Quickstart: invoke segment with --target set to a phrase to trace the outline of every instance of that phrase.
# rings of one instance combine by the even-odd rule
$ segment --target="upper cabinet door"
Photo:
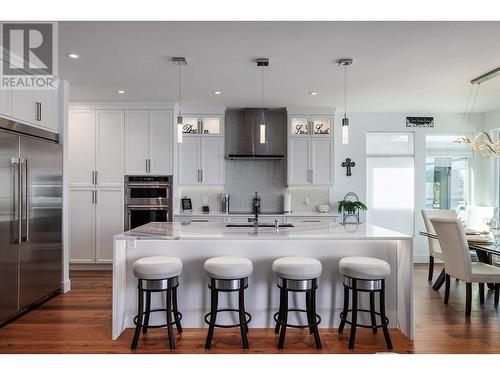
[[[310,141],[311,148],[312,166],[312,183],[316,185],[329,185],[333,184],[333,139],[329,138],[315,138]]]
[[[12,117],[16,118],[22,122],[26,122],[32,124],[35,122],[35,106],[33,90],[31,89],[17,89],[12,91]]]
[[[95,205],[92,198],[94,190],[86,189],[84,190],[70,190],[69,195],[69,237],[70,263],[95,263]],[[120,231],[115,232],[119,233]]]
[[[148,123],[149,111],[145,110],[125,110],[125,175],[142,174],[148,173],[147,172],[149,153],[148,147],[149,141],[149,131]]]
[[[201,137],[201,148],[202,152],[201,157],[201,174],[200,179],[202,184],[213,185],[224,184],[224,172],[223,139],[222,137]]]
[[[152,174],[165,175],[173,175],[173,165],[174,135],[172,111],[168,110],[153,110],[149,112],[149,145],[150,171]]]
[[[288,175],[287,177],[288,185],[306,185],[311,183],[312,175],[312,168],[310,164],[310,148],[309,144],[310,140],[306,138],[289,138],[288,161]]]
[[[299,117],[293,117],[289,118],[289,134],[292,136],[307,136],[311,134],[311,124],[309,120],[309,117],[305,116],[301,116]]]
[[[201,119],[202,129],[201,131],[203,135],[221,135],[221,117],[219,116],[206,116]]]
[[[57,103],[58,91],[45,89],[45,90],[40,89],[38,90],[34,90],[33,94],[34,110],[34,124],[44,127],[55,132],[59,131],[58,117],[57,114]]]
[[[97,126],[97,184],[101,187],[118,187],[123,185],[124,181],[124,111],[120,110],[96,110]]]
[[[0,92],[0,115],[11,116],[12,114],[12,90],[10,89],[1,89]]]
[[[68,137],[69,163],[69,185],[75,187],[93,186],[93,181],[92,176],[96,166],[96,161],[95,157],[96,149],[95,139],[96,131],[96,120],[95,111],[91,110],[71,110],[69,114]]]
[[[178,177],[180,185],[197,185],[201,183],[201,168],[200,164],[201,156],[201,137],[184,137],[183,142],[178,145]]]
[[[331,123],[331,117],[327,116],[313,116],[310,121],[312,135],[317,136],[331,136],[332,132]]]

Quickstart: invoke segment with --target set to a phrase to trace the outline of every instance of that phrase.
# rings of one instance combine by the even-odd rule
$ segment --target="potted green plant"
[[[347,200],[345,199],[338,202],[338,212],[341,213],[343,212],[343,221],[344,224],[349,217],[354,217],[356,220],[356,222],[359,222],[359,210],[367,211],[367,206],[363,203],[359,201]]]

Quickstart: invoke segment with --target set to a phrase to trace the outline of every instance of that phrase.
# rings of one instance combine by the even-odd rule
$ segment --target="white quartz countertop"
[[[329,212],[325,213],[317,212],[301,211],[297,211],[288,214],[280,213],[265,213],[259,214],[259,217],[338,217],[340,214]],[[230,213],[228,214],[220,212],[213,212],[206,214],[200,211],[195,211],[191,212],[186,212],[174,213],[174,216],[179,217],[197,217],[201,216],[212,217],[250,217],[255,215],[251,213]]]
[[[192,223],[170,222],[154,222],[114,236],[114,240],[239,240],[288,240],[292,239],[305,240],[392,240],[409,239],[413,237],[373,225],[363,223],[357,224],[339,224],[335,223],[325,224],[302,223],[290,228],[245,228],[239,227],[228,228],[222,223]]]

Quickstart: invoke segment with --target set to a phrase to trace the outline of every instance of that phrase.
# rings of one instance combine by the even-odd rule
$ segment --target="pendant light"
[[[182,76],[182,69],[181,71],[183,65],[187,65],[186,57],[173,57],[172,60],[178,67],[178,101],[179,109],[177,119],[177,142],[182,144],[183,140],[183,118],[181,112],[182,107],[181,102],[182,96],[181,98]]]
[[[461,144],[469,145],[483,157],[488,158],[495,158],[500,156],[500,139],[493,140],[486,131],[480,131],[471,138],[463,137],[458,138],[455,142]],[[471,80],[471,87],[464,112],[462,119],[461,127],[463,130],[464,123],[468,115],[472,114],[474,106],[476,102],[478,92],[481,83],[493,78],[499,74],[500,74],[500,66]],[[469,113],[468,110],[469,104],[472,96],[473,98]],[[473,94],[475,85],[477,85],[477,89],[475,90],[475,94]]]
[[[353,63],[353,58],[344,58],[338,60],[338,65],[344,67],[344,100],[345,98],[344,107],[344,116],[342,119],[342,144],[349,144],[349,119],[346,114],[347,112],[347,67]]]
[[[266,144],[266,121],[264,109],[264,67],[267,67],[269,64],[269,58],[260,58],[256,60],[257,67],[261,67],[261,114],[259,130],[259,144]]]

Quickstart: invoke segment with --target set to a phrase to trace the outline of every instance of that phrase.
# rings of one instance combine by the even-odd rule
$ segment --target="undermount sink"
[[[250,228],[255,226],[253,223],[229,223],[225,225],[229,228],[231,227],[240,228]],[[267,228],[271,228],[275,227],[275,224],[271,223],[260,223],[256,226],[260,227]],[[290,223],[282,223],[281,225],[280,223],[278,228],[287,228],[294,227],[294,225]]]

